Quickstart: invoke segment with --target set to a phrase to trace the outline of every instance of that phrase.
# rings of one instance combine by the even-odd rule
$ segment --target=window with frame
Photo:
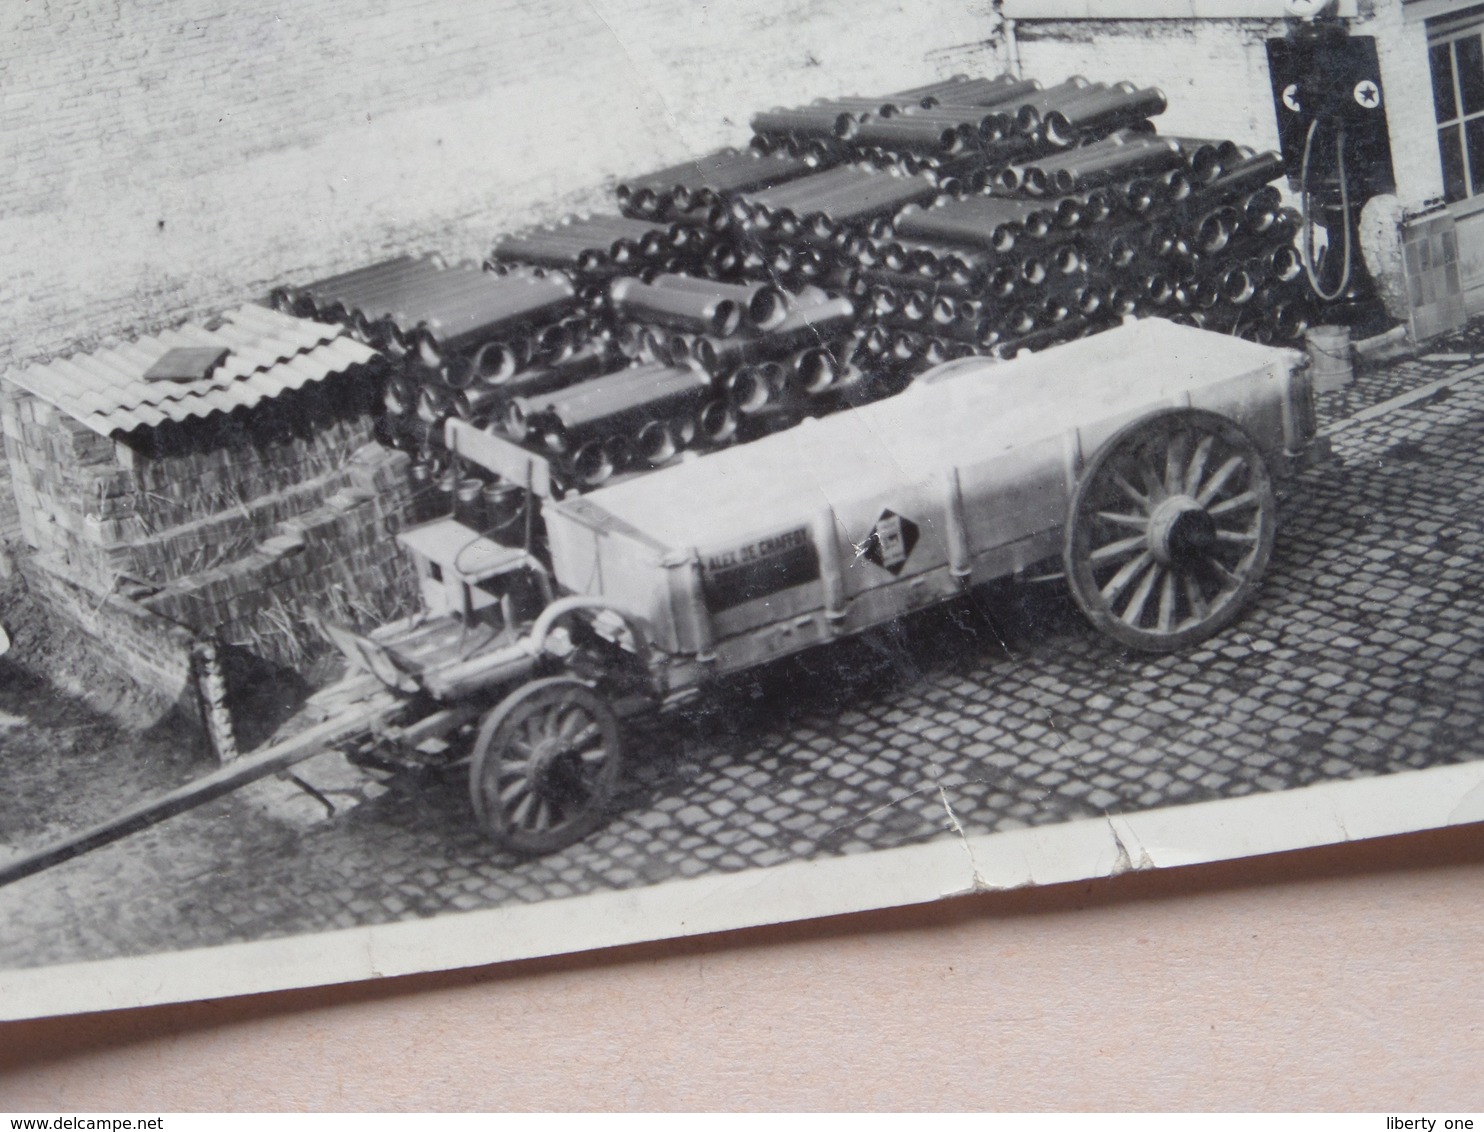
[[[1470,9],[1446,21],[1429,21],[1429,59],[1445,200],[1452,203],[1484,196],[1484,7]]]

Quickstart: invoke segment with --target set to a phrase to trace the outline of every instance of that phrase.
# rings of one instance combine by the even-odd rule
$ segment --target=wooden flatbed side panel
[[[822,608],[791,618],[753,624],[751,628],[717,642],[714,661],[705,673],[692,666],[678,669],[670,688],[685,687],[708,676],[744,671],[754,665],[781,658],[836,638],[852,635],[883,624],[912,611],[955,598],[964,592],[964,582],[944,566],[864,591],[851,600],[841,621],[830,621]],[[1006,577],[1059,553],[1062,535],[1059,528],[985,550],[973,558],[973,578],[977,581]]]
[[[859,485],[852,491],[820,491],[832,522],[752,534],[733,542],[700,548],[718,640],[747,635],[766,626],[781,626],[767,652],[790,651],[797,638],[817,632],[804,621],[828,608],[828,568],[832,558],[839,564],[844,602],[833,631],[853,631],[959,591],[959,578],[950,570],[954,540],[950,518],[956,504],[963,521],[961,555],[969,567],[968,578],[981,584],[995,576],[986,569],[1001,565],[1005,574],[1028,565],[1022,554],[1006,552],[1004,548],[1054,540],[1064,522],[1079,459],[1079,438],[1073,431],[918,479]],[[750,572],[750,583],[763,594],[743,603],[728,600],[739,585],[728,578]],[[878,600],[862,601],[880,590],[899,604],[894,612]],[[806,546],[780,552],[779,548],[812,540],[815,556],[808,556]],[[906,583],[928,576],[932,579],[914,587]],[[791,553],[801,560],[790,565],[783,555]]]
[[[1065,521],[1068,503],[1083,456],[1081,438],[1075,429],[1058,436],[1025,445],[1004,454],[968,463],[958,470],[971,552],[977,559],[996,547],[1012,544],[1043,531],[1060,529]],[[981,565],[974,575],[976,582],[986,581]]]
[[[1283,476],[1287,470],[1284,452],[1287,447],[1285,420],[1290,384],[1293,380],[1290,368],[1275,363],[1230,378],[1220,383],[1207,386],[1192,394],[1190,402],[1194,407],[1208,409],[1231,419],[1242,425],[1262,452],[1275,476]]]
[[[1265,452],[1283,452],[1286,395],[1297,355],[1151,319],[1014,362],[965,367],[880,402],[804,424],[742,448],[718,452],[548,508],[553,552],[561,584],[579,593],[600,594],[653,620],[657,644],[668,652],[706,652],[714,641],[723,669],[752,654],[779,655],[950,595],[964,578],[980,583],[1030,565],[1034,554],[1055,553],[1072,493],[1084,465],[1119,429],[1156,411],[1192,405],[1213,410],[1243,426]],[[694,552],[709,633],[692,632],[678,569]]]

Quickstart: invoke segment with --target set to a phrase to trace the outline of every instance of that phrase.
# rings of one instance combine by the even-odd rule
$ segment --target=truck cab
[[[454,615],[467,624],[496,624],[501,627],[518,625],[531,619],[553,599],[549,576],[539,561],[522,549],[502,545],[454,517],[444,516],[405,530],[396,537],[414,565],[418,578],[423,610],[430,617]]]

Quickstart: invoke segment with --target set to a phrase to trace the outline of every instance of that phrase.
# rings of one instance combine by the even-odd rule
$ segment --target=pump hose
[[[1339,125],[1337,135],[1337,167],[1340,184],[1341,210],[1344,228],[1343,251],[1343,263],[1340,282],[1332,293],[1326,293],[1321,286],[1313,262],[1313,217],[1309,184],[1309,172],[1312,144],[1319,122],[1317,115],[1309,126],[1303,152],[1300,179],[1303,214],[1303,230],[1302,261],[1308,280],[1316,296],[1323,302],[1333,302],[1341,297],[1349,285],[1352,271],[1353,241],[1350,222],[1348,184],[1344,153],[1345,133],[1343,121]]]

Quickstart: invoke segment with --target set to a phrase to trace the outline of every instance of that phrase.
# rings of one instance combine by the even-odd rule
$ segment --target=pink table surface
[[[384,982],[0,1025],[0,1110],[81,1111],[428,1109],[919,1109],[1294,1109],[1457,1112],[1484,1110],[1484,825],[1095,882],[958,899],[933,905]]]

